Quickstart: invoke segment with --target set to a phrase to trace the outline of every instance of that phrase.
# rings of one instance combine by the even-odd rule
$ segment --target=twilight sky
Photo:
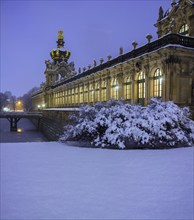
[[[69,62],[74,61],[76,70],[80,67],[86,67],[90,64],[93,65],[93,60],[96,59],[98,65],[100,57],[107,61],[107,55],[111,54],[113,58],[119,55],[119,47],[122,46],[125,53],[133,49],[131,44],[135,39],[138,43],[138,47],[144,44],[148,41],[145,37],[148,33],[152,34],[154,39],[157,39],[156,29],[153,25],[157,20],[159,7],[162,6],[165,12],[170,6],[172,0],[120,0],[116,1],[102,0],[79,1],[73,0],[69,1],[23,0],[1,0],[1,55],[0,92],[10,91],[18,97],[29,91],[32,87],[41,85],[39,84],[45,81],[44,73],[45,67],[45,60],[51,59],[49,54],[52,49],[56,48],[56,42],[59,28],[64,31],[65,48],[72,53]]]

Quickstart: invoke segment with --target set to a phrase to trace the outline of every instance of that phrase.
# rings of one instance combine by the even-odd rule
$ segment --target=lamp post
[[[46,104],[44,103],[42,104],[38,104],[37,107],[38,112],[39,111],[43,110],[46,106]]]

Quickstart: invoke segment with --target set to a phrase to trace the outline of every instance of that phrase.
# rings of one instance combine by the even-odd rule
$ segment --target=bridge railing
[[[38,120],[38,125],[40,121],[40,120],[42,117],[42,113],[32,112],[0,112],[0,118],[6,118],[10,123],[10,131],[14,131],[17,132],[17,125],[20,119],[25,118],[37,118]]]
[[[23,116],[27,117],[30,116],[28,117],[35,116],[40,117],[42,116],[42,112],[0,112],[0,118],[5,117],[25,117]]]

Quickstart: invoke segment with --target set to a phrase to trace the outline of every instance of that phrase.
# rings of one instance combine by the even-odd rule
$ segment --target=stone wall
[[[63,110],[57,109],[59,110],[44,110],[42,111],[43,115],[39,122],[35,119],[32,120],[33,124],[47,137],[49,141],[57,141],[59,138],[64,132],[64,126],[71,122],[70,118],[69,120],[69,115],[77,113],[75,112],[77,111],[69,110]]]

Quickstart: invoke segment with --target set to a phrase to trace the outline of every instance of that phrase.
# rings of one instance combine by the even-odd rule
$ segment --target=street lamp
[[[38,104],[37,106],[38,110],[41,110],[45,108],[46,104],[44,103],[42,104]]]
[[[20,100],[16,101],[15,106],[16,104],[16,111],[22,111],[23,110],[22,107],[22,102],[23,101]]]

